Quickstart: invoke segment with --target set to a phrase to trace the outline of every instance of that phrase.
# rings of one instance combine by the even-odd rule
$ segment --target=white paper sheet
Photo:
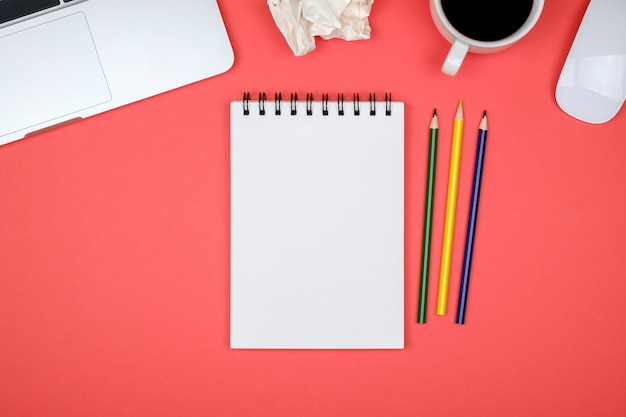
[[[369,39],[371,30],[368,19],[374,0],[268,0],[268,5],[275,22],[292,50],[296,56],[302,56],[315,49],[315,37],[319,36],[324,39],[338,38],[350,41]]]
[[[338,102],[328,101],[328,114],[324,116],[322,101],[312,101],[309,116],[305,101],[295,101],[296,115],[289,114],[289,105],[276,115],[273,103],[268,104],[265,115],[261,115],[259,101],[250,99],[248,116],[243,113],[243,101],[231,102],[231,232],[230,347],[240,349],[256,348],[271,349],[401,349],[404,345],[404,102],[391,102],[391,114],[387,117],[384,102],[376,102],[375,115],[370,115],[370,106],[364,103],[360,117],[352,114],[352,104],[346,103],[345,115],[339,115]]]

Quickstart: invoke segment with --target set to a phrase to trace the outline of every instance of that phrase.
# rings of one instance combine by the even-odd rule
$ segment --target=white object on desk
[[[276,24],[295,56],[302,56],[315,49],[315,37],[320,36],[323,40],[336,38],[343,39],[348,41],[369,39],[371,30],[368,19],[371,12],[373,0],[319,0],[315,1],[295,0],[268,0],[269,9]]]
[[[5,19],[11,20],[0,24],[0,145],[11,142],[43,129],[98,114],[116,108],[222,73],[230,68],[235,57],[216,0],[188,0],[176,2],[167,0],[98,0],[62,2],[1,1],[0,23]]]
[[[402,102],[391,102],[391,115],[385,115],[386,102],[375,103],[376,115],[370,115],[370,102],[360,102],[360,116],[354,115],[352,102],[345,102],[345,116],[338,115],[338,102],[328,102],[328,115],[322,115],[322,102],[311,102],[312,115],[306,115],[306,102],[296,101],[297,115],[290,115],[290,101],[282,101],[281,115],[275,115],[274,102],[265,103],[266,115],[259,115],[259,102],[251,99],[248,104],[238,101],[231,102],[231,348],[404,348],[404,107]],[[243,115],[244,105],[249,107],[249,115]]]
[[[559,78],[556,89],[556,100],[561,109],[571,116],[585,122],[597,124],[604,123],[610,120],[617,114],[626,98],[626,16],[626,0],[592,0],[588,6]]]

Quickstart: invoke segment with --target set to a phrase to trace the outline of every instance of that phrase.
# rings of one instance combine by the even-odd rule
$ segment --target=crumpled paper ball
[[[315,36],[319,36],[324,39],[338,38],[350,41],[357,40],[369,39],[371,30],[368,19],[374,0],[268,0],[268,6],[276,24],[296,56],[302,56],[315,49]]]

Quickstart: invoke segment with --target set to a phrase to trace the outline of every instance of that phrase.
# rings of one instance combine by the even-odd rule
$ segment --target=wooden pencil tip
[[[431,120],[430,129],[438,129],[438,119],[436,111],[436,109],[433,113],[433,115]]]
[[[483,117],[482,117],[480,122],[479,129],[483,130],[487,130],[488,128],[486,110],[483,114]]]
[[[455,120],[463,120],[463,115],[462,100],[460,100],[457,109],[455,116]]]
[[[485,118],[487,115],[486,109],[483,114],[483,118]]]

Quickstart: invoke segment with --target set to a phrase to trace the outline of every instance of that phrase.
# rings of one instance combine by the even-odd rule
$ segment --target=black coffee
[[[473,39],[483,41],[493,41],[502,39],[516,32],[526,21],[532,8],[533,0],[442,0],[441,2],[444,13],[451,24],[462,34]]]

